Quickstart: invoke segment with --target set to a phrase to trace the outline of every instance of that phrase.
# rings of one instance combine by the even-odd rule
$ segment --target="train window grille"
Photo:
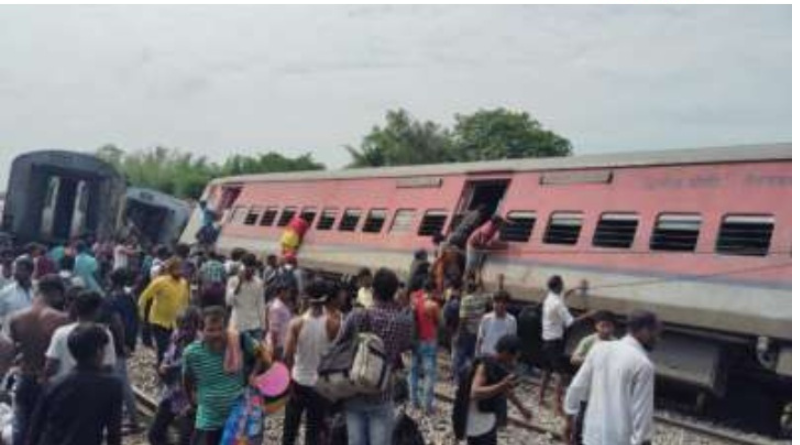
[[[386,209],[371,209],[368,213],[362,229],[363,232],[372,233],[380,233],[385,222],[387,213]]]
[[[244,222],[248,212],[248,208],[243,206],[239,206],[234,208],[231,214],[230,223],[238,225]]]
[[[330,230],[334,227],[337,211],[334,209],[326,209],[322,212],[317,225],[317,230]]]
[[[306,207],[304,208],[303,208],[300,215],[302,219],[303,219],[310,225],[312,224],[315,218],[317,213],[317,209],[313,207]]]
[[[716,252],[720,254],[751,256],[764,256],[768,254],[774,229],[774,220],[773,216],[735,215],[729,215],[724,218],[721,224],[716,244]]]
[[[395,213],[392,225],[389,230],[390,233],[406,233],[412,231],[412,225],[415,217],[416,211],[412,209],[398,209]]]
[[[536,213],[531,211],[512,211],[506,214],[506,223],[501,227],[499,237],[501,241],[510,242],[527,242],[530,238],[536,222]]]
[[[662,214],[658,218],[651,238],[650,245],[651,250],[664,251],[687,252],[692,252],[695,250],[699,236],[700,228],[702,220],[700,215],[696,214]]]
[[[427,210],[423,217],[418,230],[418,235],[423,236],[432,236],[441,233],[447,219],[448,213],[444,210]]]
[[[277,226],[282,227],[287,226],[297,212],[297,207],[284,207],[283,211],[282,211],[278,220]]]
[[[571,245],[575,245],[579,238],[583,223],[583,214],[579,212],[554,212],[551,216],[544,238],[544,243],[550,244]]]
[[[639,216],[633,213],[606,213],[601,215],[596,227],[593,239],[593,246],[597,247],[612,248],[622,248],[626,249],[632,247],[639,222]]]
[[[346,209],[339,225],[339,231],[355,231],[359,221],[361,213],[361,209]]]
[[[255,225],[258,221],[261,214],[264,209],[261,207],[251,207],[246,216],[244,221],[244,225]]]
[[[264,212],[259,223],[260,226],[272,226],[274,223],[278,215],[278,207],[268,207]]]

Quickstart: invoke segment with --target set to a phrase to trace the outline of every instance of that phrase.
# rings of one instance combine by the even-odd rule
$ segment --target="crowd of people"
[[[415,253],[406,281],[387,268],[363,268],[351,279],[332,280],[302,265],[294,252],[277,255],[234,249],[226,256],[209,246],[178,245],[143,248],[135,237],[99,242],[80,240],[50,248],[32,243],[20,251],[0,251],[0,368],[14,397],[11,445],[119,445],[124,434],[144,432],[152,445],[170,444],[170,425],[177,429],[178,444],[228,445],[231,412],[251,393],[256,378],[278,362],[288,368],[291,380],[285,407],[282,444],[295,445],[305,416],[305,444],[312,445],[340,443],[342,430],[349,445],[380,445],[392,443],[397,408],[401,403],[429,417],[447,408],[456,436],[476,445],[497,443],[497,432],[507,424],[509,402],[526,420],[535,417],[535,410],[549,409],[565,417],[565,439],[571,443],[592,445],[645,444],[652,439],[654,368],[647,355],[661,328],[654,313],[637,311],[629,315],[627,335],[618,341],[615,315],[601,310],[574,317],[564,300],[571,295],[560,276],[550,277],[542,306],[541,361],[543,380],[537,406],[514,391],[520,380],[516,364],[524,342],[509,304],[515,300],[500,275],[492,292],[484,287],[482,269],[487,247],[504,221],[494,217],[457,244],[442,240],[431,264],[424,249]],[[322,362],[333,346],[359,338],[366,332],[379,340],[391,382],[375,390],[332,401],[317,390]],[[138,416],[127,363],[136,347],[153,349],[161,392],[155,418],[146,426]],[[570,327],[591,320],[596,331],[581,341],[570,358],[566,356],[565,337]],[[457,393],[453,407],[436,403],[437,379],[451,378]],[[440,376],[438,358],[447,349],[452,361],[452,375]],[[555,405],[547,406],[551,375],[556,375]],[[256,427],[248,437],[256,443],[260,437]]]

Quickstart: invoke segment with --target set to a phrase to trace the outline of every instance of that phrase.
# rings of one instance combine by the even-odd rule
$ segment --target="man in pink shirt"
[[[268,317],[268,330],[267,341],[272,351],[273,360],[283,360],[283,350],[290,322],[293,315],[290,306],[291,291],[289,283],[280,279],[275,288],[276,293],[269,305],[267,313]]]

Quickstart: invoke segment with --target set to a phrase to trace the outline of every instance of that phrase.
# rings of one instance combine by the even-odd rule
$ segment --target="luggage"
[[[388,363],[382,339],[373,333],[369,313],[365,311],[364,316],[367,325],[367,329],[357,333],[350,338],[343,339],[329,350],[322,358],[318,369],[319,377],[315,388],[322,396],[333,402],[361,394],[378,394],[385,390],[390,379],[392,364]]]
[[[263,423],[264,414],[262,406],[262,399],[258,393],[248,388],[235,404],[227,420],[223,430],[223,435],[220,445],[261,445],[263,442],[263,436],[264,432]]]

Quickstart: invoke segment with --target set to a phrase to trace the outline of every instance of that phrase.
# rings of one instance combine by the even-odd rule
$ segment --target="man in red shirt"
[[[436,360],[437,354],[438,329],[440,314],[440,308],[435,298],[435,283],[429,279],[422,290],[415,293],[412,297],[411,307],[414,314],[417,344],[413,352],[411,368],[408,376],[411,402],[414,407],[424,409],[425,413],[430,415],[434,414],[434,391],[436,383],[437,365]],[[420,387],[420,372],[424,377],[424,384]],[[422,406],[420,406],[420,389],[422,393]]]
[[[467,245],[466,276],[473,276],[478,284],[482,284],[482,269],[493,240],[505,221],[499,216],[495,215],[470,236]]]

